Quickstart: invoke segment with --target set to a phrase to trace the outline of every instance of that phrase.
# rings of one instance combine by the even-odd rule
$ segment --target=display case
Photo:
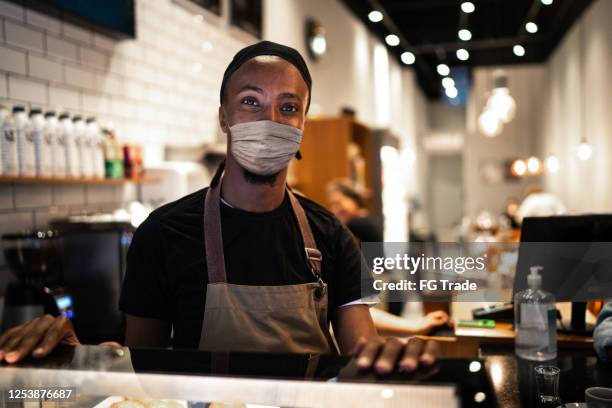
[[[469,363],[462,360],[446,360],[431,368],[408,376],[399,374],[386,377],[378,377],[371,373],[358,371],[351,358],[332,355],[261,354],[241,353],[212,353],[193,351],[115,348],[95,346],[62,347],[43,360],[26,360],[13,366],[3,365],[0,369],[0,387],[6,402],[9,390],[54,389],[72,390],[71,400],[46,402],[43,406],[108,407],[241,407],[261,405],[275,407],[345,407],[349,406],[388,407],[406,406],[407,402],[425,407],[448,407],[459,406],[463,398],[473,399],[474,393],[484,393],[492,403],[494,397],[483,370],[481,375],[468,369]]]

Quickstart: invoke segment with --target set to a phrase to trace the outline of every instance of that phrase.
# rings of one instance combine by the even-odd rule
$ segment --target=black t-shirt
[[[362,216],[360,217],[355,217],[348,222],[347,225],[348,228],[360,242],[383,242],[383,235],[382,231],[380,227],[371,217],[367,216]]]
[[[175,348],[198,348],[205,306],[207,276],[203,230],[203,204],[207,188],[156,209],[136,231],[127,256],[127,270],[122,289],[119,307],[125,313],[140,317],[162,319],[172,323],[174,334],[173,344]],[[250,213],[221,204],[222,232],[228,283],[248,285],[278,285],[314,282],[315,278],[307,267],[303,241],[287,195],[282,204],[275,210],[265,213]],[[323,254],[322,276],[329,288],[329,320],[339,306],[361,298],[361,253],[353,236],[331,213],[309,199],[297,196],[306,213],[318,248]]]

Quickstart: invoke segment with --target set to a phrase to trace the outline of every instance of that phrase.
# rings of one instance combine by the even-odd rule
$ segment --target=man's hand
[[[75,345],[80,344],[70,320],[64,317],[54,317],[50,315],[46,315],[8,330],[0,336],[0,361],[4,360],[8,363],[14,363],[19,361],[30,354],[35,358],[39,358],[47,355],[59,344]]]
[[[410,372],[415,370],[420,366],[428,367],[434,364],[438,356],[439,352],[438,343],[434,341],[426,341],[417,337],[413,337],[406,340],[395,338],[384,338],[376,336],[368,339],[364,337],[359,338],[356,345],[354,353],[358,367],[362,369],[366,369],[373,368],[378,374],[386,374],[390,373],[396,369],[401,372]]]

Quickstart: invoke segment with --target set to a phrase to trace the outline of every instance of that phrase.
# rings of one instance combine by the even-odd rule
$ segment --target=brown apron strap
[[[314,238],[305,213],[302,207],[293,193],[287,188],[287,193],[289,196],[292,207],[297,219],[298,223],[305,247],[305,253],[308,264],[316,278],[320,280],[321,274],[321,270],[322,254],[317,248]]]
[[[222,177],[215,186],[211,186],[206,195],[204,205],[204,235],[206,251],[205,255],[208,273],[209,283],[216,283],[227,282],[227,276],[225,268],[224,254],[222,236],[220,205],[220,196]],[[321,253],[317,248],[312,232],[305,213],[294,194],[288,188],[287,190],[292,208],[297,219],[299,227],[305,247],[305,253],[308,264],[315,277],[319,280],[321,279],[321,267],[322,257]]]
[[[221,203],[220,201],[221,179],[215,186],[211,186],[206,195],[204,205],[204,234],[206,253],[205,255],[207,267],[209,283],[216,283],[227,282],[227,277],[225,267],[222,234],[220,207]]]

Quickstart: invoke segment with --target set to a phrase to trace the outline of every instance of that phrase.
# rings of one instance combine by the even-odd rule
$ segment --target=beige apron
[[[293,211],[296,216],[305,247],[306,265],[312,273],[314,282],[303,284],[272,286],[256,286],[231,284],[227,283],[222,236],[220,206],[220,190],[221,180],[215,187],[211,186],[205,198],[204,209],[204,232],[208,278],[204,316],[199,346],[199,350],[218,351],[317,353],[328,353],[335,349],[329,331],[327,316],[328,307],[327,294],[327,285],[321,280],[321,265],[322,257],[316,246],[309,224],[303,209],[291,191],[287,190]]]

